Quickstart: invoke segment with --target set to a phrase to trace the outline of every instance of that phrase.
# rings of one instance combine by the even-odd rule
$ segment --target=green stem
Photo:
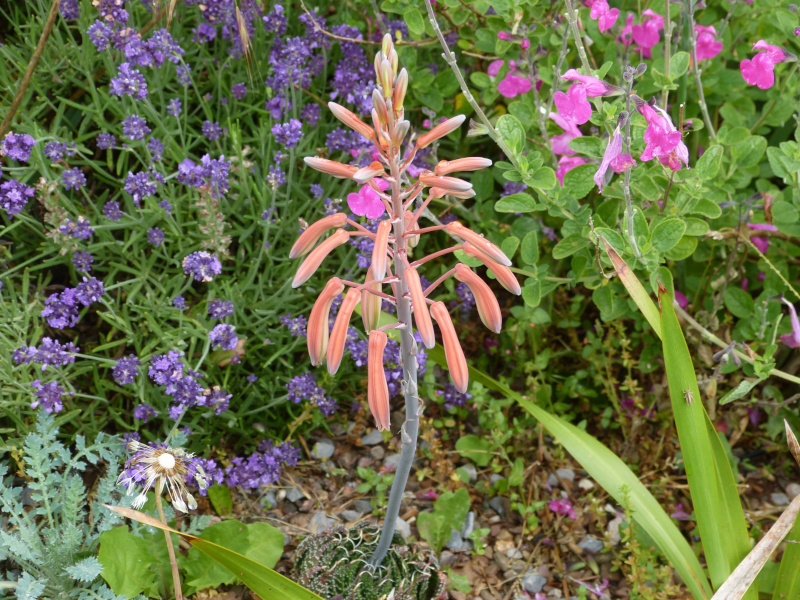
[[[694,12],[694,0],[688,0],[688,18],[690,47],[693,66],[693,72],[699,97],[698,101],[703,117],[706,126],[712,139],[716,139],[716,133],[709,115],[702,85],[701,74],[697,58],[697,42],[695,33]]]

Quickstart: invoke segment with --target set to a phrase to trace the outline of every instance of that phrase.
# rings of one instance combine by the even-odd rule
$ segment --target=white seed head
[[[175,467],[176,463],[175,457],[169,453],[163,453],[158,456],[158,462],[159,466],[165,469],[172,469]]]

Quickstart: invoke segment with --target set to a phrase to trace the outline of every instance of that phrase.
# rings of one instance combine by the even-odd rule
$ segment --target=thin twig
[[[49,14],[40,38],[23,77],[16,95],[9,110],[0,126],[0,138],[3,138],[10,127],[13,119],[20,105],[32,78],[33,73],[37,65],[44,50],[45,45],[52,31],[57,16],[59,11],[60,0],[53,0]]]
[[[695,25],[694,20],[694,0],[689,0],[688,5],[688,15],[691,56],[694,68],[693,70],[699,98],[698,101],[706,126],[712,139],[716,139],[716,133],[709,115],[702,85],[701,74],[697,58],[697,41],[694,29]]]
[[[592,71],[580,33],[577,21],[577,14],[571,0],[565,0],[569,25],[572,31],[573,36],[575,39],[577,49],[586,75],[591,75]]]
[[[182,593],[180,581],[180,577],[174,549],[171,537],[170,532],[165,529],[164,531],[173,579],[174,592],[175,596],[175,600],[182,600]],[[168,526],[162,504],[162,494],[164,482],[162,477],[157,485],[155,500],[158,512],[161,522]]]
[[[625,211],[627,235],[636,259],[641,259],[641,255],[635,235],[634,226],[634,212],[630,188],[630,173],[631,169],[626,169],[623,180],[623,189],[626,207]],[[634,76],[633,72],[629,71],[630,77],[630,81],[626,82],[627,84],[625,92],[627,117],[626,116],[624,142],[625,152],[630,154],[630,148],[631,138],[630,133],[631,111],[631,94]]]
[[[664,54],[665,68],[664,75],[668,80],[670,76],[671,39],[672,32],[671,28],[670,11],[670,0],[665,0],[665,45]],[[662,95],[662,100],[661,104],[666,112],[667,111],[669,90],[668,86],[663,88]]]

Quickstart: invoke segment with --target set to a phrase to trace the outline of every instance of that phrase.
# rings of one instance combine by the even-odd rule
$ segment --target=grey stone
[[[475,513],[470,510],[467,515],[463,526],[460,533],[463,538],[467,539],[470,533],[474,530],[475,524]]]
[[[619,544],[621,540],[621,536],[619,530],[620,527],[626,520],[624,516],[620,515],[608,522],[607,529],[607,533],[613,545]]]
[[[527,593],[533,594],[541,592],[548,579],[532,570],[523,575],[521,583],[523,588]]]
[[[335,445],[331,440],[323,438],[316,442],[313,447],[311,453],[312,458],[319,460],[327,460],[333,456],[335,449]]]
[[[457,561],[457,556],[453,553],[447,550],[442,550],[439,560],[439,566],[442,567],[452,566]]]
[[[496,473],[491,475],[490,479],[490,483],[493,487],[496,483],[503,479],[502,475]]]
[[[337,523],[336,520],[330,517],[323,511],[317,511],[312,517],[309,523],[309,528],[312,534],[321,532],[333,526]]]
[[[463,550],[467,550],[471,547],[468,541],[463,539],[458,530],[452,529],[450,539],[445,543],[445,547],[450,550],[456,552]]]
[[[306,497],[298,488],[294,487],[289,487],[286,492],[286,498],[289,502],[295,503]]]
[[[362,514],[355,510],[348,510],[341,511],[341,517],[348,522],[352,522],[356,521],[361,518]]]
[[[552,487],[560,487],[559,477],[563,480],[572,482],[575,478],[575,474],[573,470],[568,468],[564,468],[556,470],[556,474],[550,474],[548,478],[548,484]]]
[[[356,427],[356,423],[353,421],[348,421],[346,427],[346,431],[348,435],[352,433]]]
[[[497,496],[489,500],[489,506],[497,512],[500,516],[505,517],[505,509],[502,497]]]
[[[362,444],[368,446],[372,446],[383,443],[383,436],[381,432],[375,429],[369,433],[362,437],[361,440]]]
[[[404,539],[408,539],[411,535],[411,527],[409,523],[402,519],[403,518],[398,517],[396,523],[396,531],[401,534]]]
[[[787,485],[785,489],[787,496],[793,499],[800,493],[800,484],[792,482]]]
[[[388,469],[389,468],[397,468],[400,462],[401,454],[397,453],[386,455],[386,456],[383,462],[383,466]]]
[[[468,463],[460,467],[466,471],[469,477],[469,482],[474,482],[477,478],[477,470],[475,465],[471,463]]]
[[[778,506],[782,506],[787,505],[790,503],[789,499],[785,493],[778,492],[771,494],[771,500],[774,505]]]
[[[274,491],[270,490],[265,495],[263,499],[263,503],[270,508],[277,506],[278,502]]]
[[[370,455],[373,459],[378,460],[382,460],[385,455],[385,450],[383,446],[378,445],[370,448]]]
[[[586,552],[590,553],[594,553],[599,552],[604,549],[604,542],[590,535],[586,535],[578,542],[578,546]]]
[[[358,511],[361,515],[373,512],[372,511],[372,506],[369,500],[360,499],[354,501],[354,510]]]

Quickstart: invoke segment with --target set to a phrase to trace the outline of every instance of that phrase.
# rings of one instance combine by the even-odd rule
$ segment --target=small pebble
[[[477,478],[477,470],[474,464],[470,463],[464,464],[460,468],[467,472],[469,478],[469,482],[474,482]]]
[[[361,515],[373,512],[372,511],[372,506],[369,500],[360,499],[354,501],[353,506],[354,504],[354,510],[358,511]]]
[[[338,522],[330,517],[323,511],[317,511],[312,517],[309,523],[309,529],[312,534],[321,532],[333,526]]]
[[[503,500],[501,496],[497,496],[489,500],[489,506],[497,512],[501,517],[505,517],[505,509]]]
[[[383,446],[377,445],[370,449],[370,455],[373,459],[378,460],[382,460],[385,454],[385,450]]]
[[[789,498],[794,499],[800,492],[800,484],[792,482],[787,485],[785,489],[786,493]]]
[[[297,487],[291,487],[286,490],[286,499],[290,502],[296,503],[298,501],[306,497]]]
[[[457,556],[453,553],[447,550],[442,550],[439,560],[439,566],[442,567],[452,566],[457,561]]]
[[[366,446],[372,446],[383,443],[383,436],[381,432],[374,428],[372,431],[361,438],[362,444]]]
[[[604,547],[604,545],[602,541],[590,535],[586,535],[578,542],[578,546],[586,552],[590,553],[594,553],[602,551]]]
[[[311,454],[312,458],[319,460],[327,460],[333,456],[335,449],[334,443],[328,439],[321,439],[315,443],[312,449]]]
[[[383,466],[388,469],[389,468],[396,468],[399,464],[401,455],[398,453],[393,453],[395,454],[390,454],[386,456],[383,462]]]
[[[452,529],[450,538],[445,544],[446,548],[454,552],[460,551],[469,548],[469,544],[460,535],[459,531]]]
[[[361,518],[362,514],[355,510],[346,509],[340,513],[341,517],[347,522],[352,522],[356,521]]]
[[[525,591],[531,594],[541,592],[548,579],[532,570],[522,577],[522,586]]]
[[[474,530],[475,522],[475,513],[470,510],[467,515],[463,526],[460,533],[463,538],[468,538],[469,534]]]
[[[774,505],[778,506],[782,506],[787,505],[790,503],[789,499],[785,493],[779,492],[771,494],[771,501]]]
[[[411,535],[411,527],[409,523],[402,519],[403,518],[398,517],[396,523],[396,531],[401,534],[404,539],[408,539]]]
[[[559,478],[565,481],[569,481],[570,482],[574,481],[575,475],[574,470],[567,468],[558,469],[555,474],[550,474],[548,478],[548,484],[552,487],[560,487],[560,483]]]

